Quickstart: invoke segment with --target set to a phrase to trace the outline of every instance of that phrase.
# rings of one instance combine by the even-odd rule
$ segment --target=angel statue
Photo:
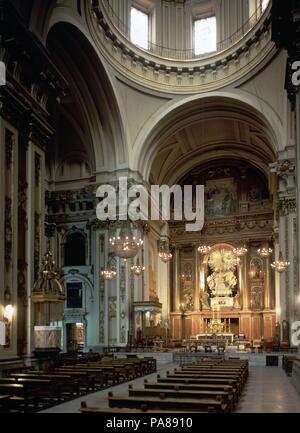
[[[240,302],[240,298],[241,296],[239,290],[234,297],[234,308],[236,309],[240,309],[241,307]]]
[[[206,291],[201,291],[200,296],[200,310],[202,311],[204,309],[210,309],[209,297],[209,293]]]
[[[193,299],[193,297],[191,293],[187,293],[183,296],[185,296],[187,309],[190,311],[192,311],[194,306]]]

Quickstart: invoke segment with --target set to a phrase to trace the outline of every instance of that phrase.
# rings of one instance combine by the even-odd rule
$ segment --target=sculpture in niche
[[[206,291],[201,291],[200,296],[200,309],[201,311],[206,309],[210,309],[209,297],[209,293]]]
[[[240,299],[241,296],[239,291],[238,291],[235,296],[234,299],[234,307],[235,309],[239,309],[241,308]]]
[[[250,188],[250,189],[248,193],[248,200],[251,202],[256,202],[262,200],[262,192],[260,188],[258,186],[254,185]]]
[[[273,340],[274,344],[279,344],[280,342],[280,336],[281,330],[280,323],[278,322],[276,322],[275,328],[275,332]]]
[[[192,281],[192,267],[191,263],[186,263],[184,266],[184,271],[183,276],[184,274],[184,279],[187,283],[188,282]]]
[[[251,304],[253,309],[259,309],[259,310],[263,308],[263,297],[262,288],[260,287],[253,287],[251,290]]]
[[[250,263],[250,274],[253,279],[263,279],[263,263],[261,259],[256,257],[252,259]]]
[[[211,270],[213,271],[211,275],[207,277],[207,282],[210,289],[214,296],[232,296],[233,290],[237,284],[236,272],[237,260],[235,254],[230,250],[224,249],[220,249],[215,251],[209,256],[208,263]]]
[[[193,297],[192,293],[185,293],[186,306],[188,311],[193,311],[194,308]]]
[[[227,216],[232,214],[236,212],[237,208],[237,186],[232,177],[228,179],[224,179],[210,180],[206,182],[205,195],[205,213],[207,217]]]
[[[290,340],[289,327],[289,322],[285,320],[283,320],[282,323],[282,343],[289,344]]]

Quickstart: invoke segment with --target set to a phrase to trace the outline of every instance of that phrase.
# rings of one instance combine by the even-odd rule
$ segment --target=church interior
[[[0,0],[0,240],[0,413],[212,413],[300,413],[300,231],[299,214],[300,192],[300,51],[300,0],[257,0]],[[200,227],[189,224],[201,214]],[[151,198],[158,189],[158,201]]]

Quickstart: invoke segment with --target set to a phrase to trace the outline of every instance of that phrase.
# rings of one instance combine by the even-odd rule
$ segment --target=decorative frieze
[[[12,261],[12,249],[13,239],[12,218],[12,200],[11,198],[6,196],[5,199],[5,261],[6,267],[7,269],[10,265]]]
[[[283,197],[285,198],[281,198],[278,203],[278,208],[280,216],[286,216],[292,213],[295,213],[297,208],[296,199],[297,198],[289,198]]]
[[[28,186],[27,182],[26,182],[19,180],[19,186],[18,207],[18,212],[19,224],[23,224],[22,225],[26,231],[28,226],[27,209],[26,211],[27,205],[27,192]]]
[[[6,169],[9,170],[11,169],[13,154],[13,145],[14,135],[9,129],[5,129],[5,157]]]
[[[105,342],[105,285],[104,281],[101,277],[100,279],[99,286],[99,343],[104,344]]]
[[[125,300],[126,290],[126,277],[125,266],[123,265],[121,265],[120,280],[120,297],[122,304]]]
[[[115,296],[110,296],[108,299],[108,305],[109,319],[112,319],[117,317],[117,306],[116,301],[117,303],[117,297]]]
[[[41,169],[41,158],[39,154],[37,153],[35,153],[34,160],[34,167],[35,183],[36,187],[39,187],[40,183]]]
[[[279,194],[289,194],[294,192],[296,184],[295,181],[296,172],[295,169],[295,158],[285,158],[287,159],[280,160],[275,163],[271,164],[270,165],[271,172],[277,174],[279,181]]]
[[[119,300],[120,322],[120,343],[123,344],[126,342],[126,312],[125,314],[126,308],[126,272],[124,264],[120,264],[120,295]]]
[[[262,234],[271,236],[273,232],[273,213],[267,214],[254,214],[225,219],[211,220],[207,220],[201,234],[204,239],[223,236],[230,236],[231,239],[240,239],[241,235],[246,238],[251,235],[252,238],[255,233],[261,238]],[[170,222],[170,231],[172,238],[188,237],[189,235],[186,233],[184,223]]]
[[[37,211],[34,214],[34,280],[36,281],[38,277],[40,264],[40,257],[41,237],[40,239],[41,231],[41,226],[40,215]]]

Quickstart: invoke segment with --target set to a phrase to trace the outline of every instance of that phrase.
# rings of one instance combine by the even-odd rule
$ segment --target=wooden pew
[[[116,410],[111,408],[101,408],[87,407],[87,406],[86,402],[81,402],[81,407],[80,409],[81,413],[86,414],[98,413],[107,414],[116,414]],[[147,406],[142,406],[141,409],[118,409],[117,413],[148,413],[148,409]],[[172,413],[187,413],[185,412],[177,411],[151,410],[151,413],[163,413],[167,414]]]
[[[207,390],[189,390],[167,389],[149,389],[133,388],[132,385],[129,385],[129,396],[146,397],[173,398],[177,398],[179,401],[183,398],[200,400],[198,399],[215,399],[227,403],[229,410],[232,410],[234,407],[234,403],[233,398],[231,394],[225,391]]]
[[[66,372],[71,371],[86,372],[90,374],[94,373],[95,379],[95,383],[98,384],[104,384],[104,382],[107,386],[109,381],[113,383],[111,384],[116,384],[120,382],[120,380],[118,372],[112,367],[97,367],[81,365],[77,365],[75,366],[67,366],[62,368],[61,370]]]
[[[171,378],[175,377],[174,378],[178,377],[190,379],[198,379],[205,378],[210,379],[208,378],[217,379],[231,379],[240,382],[240,375],[221,373],[210,373],[208,374],[204,373],[198,374],[188,373],[184,373],[177,371],[178,372],[170,373],[172,372],[167,372],[166,376]]]
[[[226,412],[229,410],[228,405],[221,400],[219,401],[215,399],[190,399],[184,398],[180,399],[176,398],[144,397],[142,396],[138,397],[122,396],[114,396],[111,391],[108,396],[109,408],[130,408],[139,409],[143,405],[149,409],[164,410],[178,410],[190,412],[190,411],[205,412]]]
[[[29,396],[27,393],[27,388],[22,384],[12,383],[9,383],[5,384],[0,384],[0,395],[9,395],[9,406],[7,406],[7,409],[15,409],[22,410],[25,412],[29,411],[28,410]]]
[[[158,383],[163,383],[184,384],[188,384],[193,385],[204,384],[223,385],[227,385],[231,386],[235,388],[239,396],[241,392],[241,388],[236,380],[229,379],[223,378],[225,379],[215,378],[199,378],[195,379],[191,378],[173,377],[167,377],[163,378],[158,375],[157,380]]]
[[[28,378],[35,379],[33,378],[47,379],[52,380],[55,385],[57,394],[61,400],[62,394],[67,394],[70,398],[74,395],[80,395],[80,386],[78,379],[74,379],[71,375],[63,374],[65,373],[60,374],[60,373],[53,374],[38,372],[35,372],[28,373],[23,373],[13,374],[12,377],[18,378]]]
[[[35,397],[38,405],[38,401],[44,404],[46,403],[45,398],[47,398],[49,404],[49,401],[53,403],[56,399],[59,400],[57,394],[57,390],[54,384],[51,380],[38,377],[36,378],[23,378],[12,377],[8,378],[0,378],[0,385],[5,384],[20,384],[25,386],[27,395]]]
[[[206,390],[225,391],[231,394],[235,393],[236,389],[233,385],[219,384],[212,384],[206,383],[202,384],[184,383],[174,383],[170,381],[168,382],[148,382],[146,378],[144,381],[144,387],[152,389],[176,389],[181,390],[179,389],[194,390]]]
[[[97,376],[92,373],[87,372],[83,371],[79,371],[75,369],[66,370],[62,368],[57,368],[59,369],[55,369],[53,373],[56,374],[56,373],[61,374],[66,374],[78,379],[80,384],[80,388],[83,388],[86,392],[90,390],[94,391],[95,389],[95,381],[96,377]]]
[[[4,394],[0,395],[0,413],[5,413],[9,412],[10,395],[2,395]]]
[[[183,367],[179,369],[178,368],[174,369],[183,373],[193,373],[197,374],[197,373],[201,374],[203,373],[207,374],[216,373],[233,374],[240,375],[243,380],[246,380],[248,376],[248,369],[242,369],[242,370],[234,368],[222,367],[200,367],[194,366],[196,367]]]
[[[175,369],[174,372],[182,374],[199,374],[216,375],[220,374],[225,375],[235,375],[240,377],[242,382],[246,382],[248,376],[248,372],[245,370],[241,371],[232,369],[214,368],[183,368],[179,369]]]

